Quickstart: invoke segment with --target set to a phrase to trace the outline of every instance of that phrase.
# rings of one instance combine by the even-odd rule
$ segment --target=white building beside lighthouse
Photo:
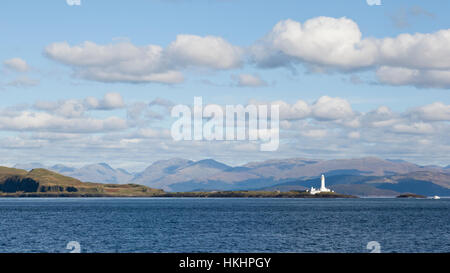
[[[322,173],[321,178],[321,185],[320,189],[316,189],[313,187],[311,187],[310,191],[309,189],[309,193],[313,195],[320,193],[327,192],[333,192],[333,191],[327,188],[326,189],[325,182],[325,177]]]

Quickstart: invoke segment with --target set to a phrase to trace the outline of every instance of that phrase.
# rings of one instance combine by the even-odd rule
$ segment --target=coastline
[[[131,194],[131,195],[92,193],[48,193],[50,192],[44,193],[37,192],[29,193],[22,192],[10,193],[0,193],[0,198],[103,198],[101,197],[110,198],[278,198],[317,199],[324,198],[328,199],[345,198],[360,198],[356,196],[333,193],[324,193],[313,195],[303,192],[293,192],[295,191],[288,192],[242,191],[230,191],[228,192],[224,191],[222,192],[178,192],[172,193],[168,192],[156,194]]]

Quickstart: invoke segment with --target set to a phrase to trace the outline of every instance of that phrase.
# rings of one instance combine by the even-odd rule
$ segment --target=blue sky
[[[177,156],[195,159],[213,157],[231,164],[268,157],[280,158],[293,156],[326,158],[372,156],[401,158],[424,164],[450,164],[447,155],[450,148],[447,137],[450,112],[450,81],[438,73],[450,71],[446,63],[449,52],[443,49],[450,40],[446,36],[418,37],[417,33],[431,35],[450,28],[450,4],[445,1],[404,1],[382,0],[380,5],[369,6],[365,0],[337,1],[292,1],[214,0],[105,1],[81,0],[80,6],[69,6],[65,0],[35,1],[5,0],[0,11],[0,33],[3,38],[0,44],[0,106],[4,120],[0,120],[0,150],[9,154],[0,164],[9,165],[26,160],[54,163],[75,164],[105,161],[121,167],[139,168],[156,160]],[[194,96],[203,96],[205,103],[228,104],[245,104],[253,100],[264,102],[282,101],[293,106],[299,99],[314,107],[321,97],[340,98],[349,103],[352,112],[351,116],[323,121],[312,116],[302,119],[286,118],[286,135],[282,134],[282,143],[288,143],[276,153],[266,154],[240,148],[232,153],[226,145],[205,143],[199,148],[191,143],[172,145],[162,135],[152,139],[140,139],[134,134],[141,129],[166,130],[171,121],[150,118],[144,125],[131,125],[129,114],[133,105],[161,99],[172,103],[192,104]],[[352,62],[355,52],[339,55],[336,61],[326,60],[327,49],[322,58],[302,47],[303,38],[293,40],[291,44],[279,44],[277,39],[264,40],[277,24],[289,19],[296,23],[317,22],[319,17],[332,18],[323,24],[346,26],[337,42],[346,45],[345,32],[361,32],[361,41],[386,52],[375,56],[367,55],[373,62],[365,65],[365,58]],[[124,43],[137,50],[150,45],[161,47],[168,57],[169,67],[157,65],[147,76],[170,71],[182,74],[183,82],[143,80],[141,73],[114,63],[114,53],[92,65],[88,60],[95,57],[84,44],[87,40],[98,48]],[[221,46],[242,51],[235,63],[224,66],[226,54],[214,62],[196,52],[195,58],[186,54],[191,48],[168,49],[184,34],[202,38],[211,36],[221,40]],[[83,118],[95,119],[99,122],[113,116],[122,119],[127,125],[109,130],[78,128],[65,130],[64,122],[83,122]],[[412,34],[411,56],[393,57],[381,45],[385,40],[403,34]],[[80,102],[91,96],[100,101],[107,93],[119,94],[124,103],[104,109],[90,108]],[[370,113],[386,106],[391,112],[385,121],[390,127],[377,127],[368,121]],[[274,52],[281,52],[288,61],[278,66],[263,67],[264,59]],[[59,107],[66,102],[75,100],[85,109],[78,114],[63,112]],[[49,114],[41,118],[53,123],[48,127],[41,119],[22,125],[13,124],[27,119],[24,112]],[[253,48],[259,43],[271,54],[256,60]],[[259,84],[242,84],[237,81],[243,75],[250,75],[259,80]],[[73,58],[77,46],[82,52],[83,63]],[[53,102],[53,108],[36,107],[36,102]],[[309,39],[322,39],[322,29],[310,34]],[[399,83],[395,80],[415,72],[416,78],[408,78]],[[357,119],[363,125],[355,126],[342,125],[353,121]],[[203,38],[200,42],[208,49],[211,43]],[[112,72],[100,80],[100,73],[106,70]],[[142,58],[130,55],[133,63]],[[358,131],[359,137],[346,140],[344,136],[356,136]],[[61,54],[64,41],[69,48]],[[123,155],[134,151],[140,154],[133,156]],[[148,148],[167,145],[169,149]],[[27,64],[20,68],[18,59]],[[156,110],[168,115],[163,108]],[[130,162],[130,158],[137,158],[137,162]],[[442,64],[436,64],[435,60],[442,60]],[[46,157],[42,151],[50,151]],[[403,146],[405,141],[411,145]]]

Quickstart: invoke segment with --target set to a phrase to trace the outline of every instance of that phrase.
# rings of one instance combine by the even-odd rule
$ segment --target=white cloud
[[[266,103],[255,100],[250,100],[248,104],[253,104],[258,105],[262,104],[279,105],[279,114],[280,120],[299,120],[308,118],[312,118],[321,121],[338,121],[343,125],[351,127],[358,127],[351,123],[357,123],[359,126],[359,121],[357,120],[350,104],[347,100],[337,97],[335,98],[327,96],[321,96],[316,102],[311,105],[301,99],[292,104],[286,102],[281,100]]]
[[[158,106],[168,109],[166,110],[170,110],[174,104],[173,102],[163,98],[155,98],[154,100],[149,103],[150,108],[151,107],[154,106]]]
[[[220,37],[212,36],[207,36],[203,37],[194,35],[178,35],[175,41],[169,45],[165,52],[175,67],[200,67],[216,69],[229,69],[238,67],[241,65],[242,57],[242,50],[238,47],[232,45]]]
[[[154,82],[171,84],[182,83],[184,78],[180,70],[189,68],[224,69],[230,69],[240,66],[242,55],[241,49],[230,44],[222,38],[211,36],[202,37],[193,35],[178,35],[175,41],[170,44],[166,49],[156,45],[136,46],[129,42],[123,42],[114,44],[102,45],[87,41],[80,45],[72,46],[66,42],[52,43],[45,48],[45,53],[49,58],[74,68],[75,75],[85,79],[104,82],[119,82],[142,83]]]
[[[263,67],[291,66],[296,63],[303,63],[312,71],[341,71],[346,72],[359,69],[377,69],[377,76],[381,83],[393,85],[410,85],[422,87],[450,88],[450,28],[431,33],[401,34],[395,37],[377,38],[363,38],[359,27],[353,20],[346,18],[316,17],[302,23],[291,20],[279,21],[268,34],[250,48],[250,53],[254,62]]]
[[[360,139],[361,135],[360,132],[354,131],[349,133],[348,132],[348,137],[351,139]]]
[[[282,100],[275,101],[271,102],[262,102],[257,100],[251,99],[248,104],[257,105],[275,105],[279,106],[279,117],[281,121],[297,120],[304,119],[310,117],[311,111],[310,106],[305,101],[301,100],[296,101],[294,104],[290,104]]]
[[[84,100],[85,104],[87,105],[89,109],[104,110],[108,110],[124,108],[125,106],[124,100],[120,94],[115,92],[111,92],[105,94],[103,99],[99,100],[93,97],[89,97]]]
[[[411,111],[412,118],[414,118],[426,121],[450,121],[450,105],[446,105],[441,102],[435,102],[435,103],[416,108]]]
[[[380,57],[379,63],[383,65],[415,69],[450,69],[450,50],[449,46],[450,40],[450,29],[428,34],[417,33],[415,34],[401,34],[394,38],[386,38],[382,39],[379,45]]]
[[[273,105],[278,105],[279,107],[280,115],[280,119],[289,120],[293,120],[302,119],[306,118],[310,116],[311,112],[310,106],[305,102],[301,100],[298,100],[298,101],[291,105],[283,101],[275,101],[270,104]]]
[[[70,46],[67,42],[55,43],[51,44],[45,48],[46,55],[52,59],[75,68],[75,74],[80,77],[91,80],[106,82],[129,82],[138,83],[149,82],[172,83],[178,83],[183,81],[183,77],[181,73],[168,68],[168,63],[163,57],[163,48],[153,45],[138,47],[128,42],[105,45],[98,45],[92,42],[86,42],[77,46]]]
[[[382,4],[381,1],[382,0],[366,0],[367,4],[371,6],[375,6],[373,5],[380,6]]]
[[[291,20],[280,21],[275,26],[269,34],[268,34],[251,49],[254,58],[256,62],[265,66],[278,66],[287,62],[304,62],[311,65],[328,67],[349,70],[374,65],[377,49],[372,40],[361,40],[362,35],[357,24],[352,20],[345,18],[318,17],[306,21],[304,24]]]
[[[450,70],[424,70],[412,69],[397,67],[393,67],[383,66],[378,69],[376,73],[378,79],[380,83],[398,86],[405,85],[411,85],[422,88],[450,88]]]
[[[84,99],[72,99],[56,101],[37,101],[34,105],[34,109],[41,110],[56,114],[61,116],[70,118],[77,117],[81,117],[85,115],[86,111],[91,110],[109,110],[120,109],[125,107],[124,101],[122,97],[119,93],[115,93],[106,93],[102,99],[98,99],[94,97],[88,97]]]
[[[120,130],[127,128],[126,122],[124,120],[117,117],[109,117],[105,119],[85,118],[68,118],[43,112],[36,112],[24,111],[12,116],[0,116],[0,130],[21,131],[30,131],[45,130],[53,132],[67,132],[90,133]]]
[[[160,129],[146,128],[142,128],[137,132],[136,137],[141,138],[170,138],[171,136],[170,130],[166,129]]]
[[[347,100],[340,98],[334,98],[326,96],[321,96],[312,106],[312,112],[315,118],[325,120],[329,120],[348,119],[353,117],[354,115],[352,108],[350,104]]]
[[[361,122],[365,127],[369,127],[378,128],[390,126],[397,123],[401,120],[400,116],[393,113],[391,109],[385,106],[381,106],[376,109],[363,114],[360,118]]]
[[[448,45],[450,41],[450,29],[428,34],[417,33],[413,34],[401,34],[396,37],[379,39],[369,38],[362,39],[362,34],[358,26],[353,20],[346,18],[317,17],[306,21],[304,24],[291,20],[280,21],[260,42],[255,45],[254,52],[256,60],[264,62],[264,58],[270,58],[272,53],[281,52],[292,59],[313,65],[344,70],[358,69],[380,65],[416,69],[450,69],[450,49]]]
[[[233,75],[232,78],[234,81],[236,86],[243,87],[258,87],[267,86],[268,84],[258,76],[257,75],[245,74],[242,74],[238,75]]]
[[[417,123],[407,124],[397,124],[392,127],[392,132],[411,134],[431,134],[435,131],[432,125],[427,123],[419,122],[415,122]]]
[[[6,68],[19,72],[27,72],[30,68],[26,61],[20,58],[14,58],[6,60],[3,63]]]
[[[301,131],[300,133],[303,137],[304,136],[312,138],[322,138],[326,136],[327,136],[327,130],[323,129],[314,129],[312,130]]]

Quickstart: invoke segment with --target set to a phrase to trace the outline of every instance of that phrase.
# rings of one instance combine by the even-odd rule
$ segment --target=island
[[[211,192],[178,192],[174,193],[168,192],[164,194],[164,197],[182,197],[219,198],[357,198],[356,196],[340,194],[335,192],[325,193],[311,194],[306,191],[290,191],[286,192],[274,191],[215,191]]]
[[[30,171],[12,168],[0,167],[0,197],[168,197],[217,198],[357,198],[354,196],[341,194],[333,192],[323,192],[312,194],[307,191],[291,191],[287,192],[273,191],[222,191],[200,192],[166,192],[160,189],[154,189],[143,185],[133,184],[108,184],[88,182],[82,182],[77,179],[59,174],[45,169],[34,169]]]
[[[405,194],[398,195],[397,198],[427,198],[426,196],[410,193],[403,193]]]

